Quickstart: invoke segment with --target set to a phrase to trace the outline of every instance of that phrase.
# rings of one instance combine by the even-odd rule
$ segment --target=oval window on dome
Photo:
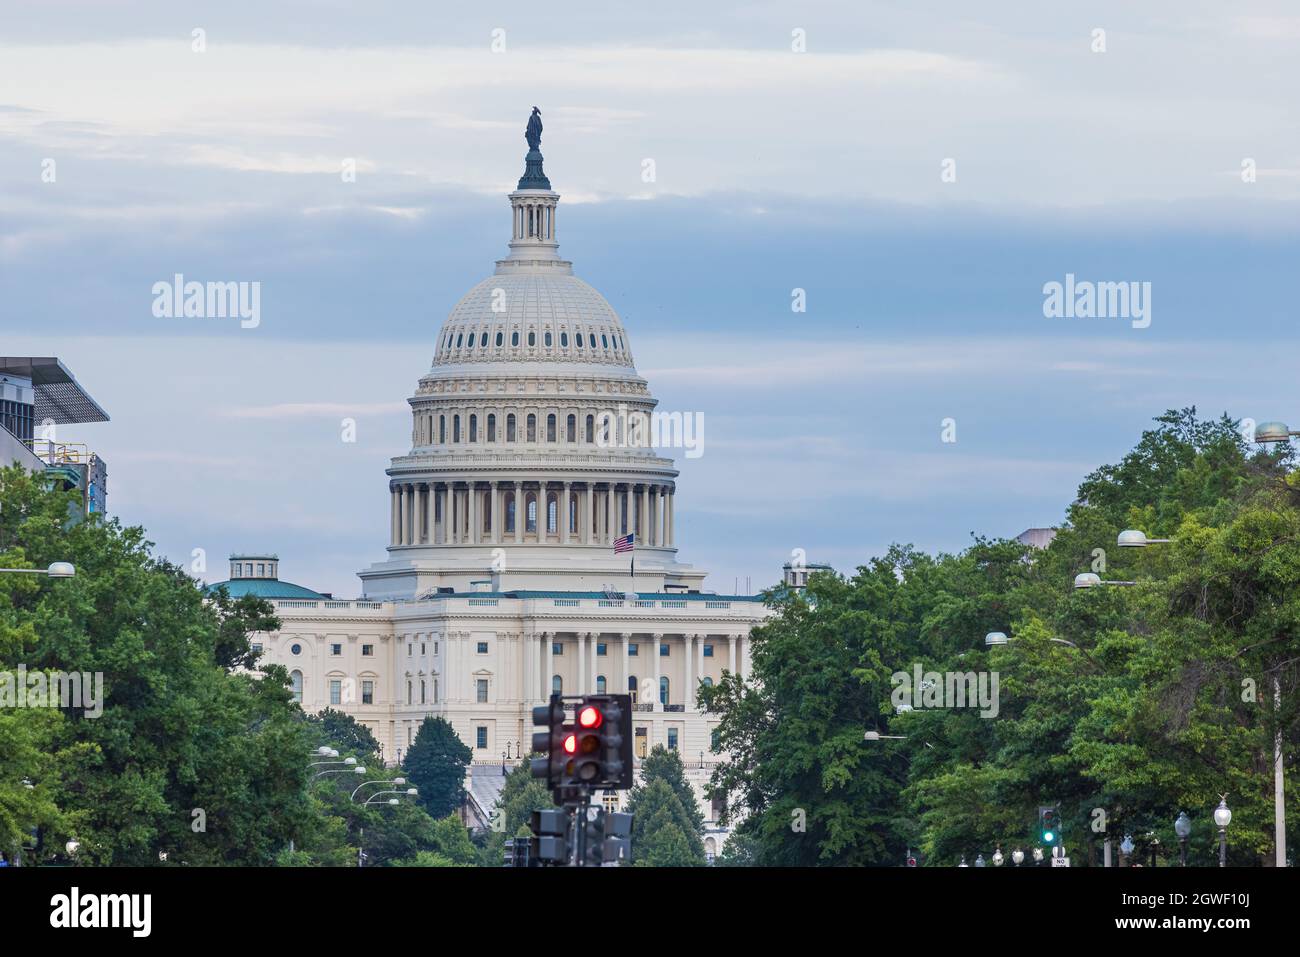
[[[552,333],[548,330],[544,335],[544,342],[546,347],[552,347]]]
[[[503,332],[498,331],[496,335],[495,343],[498,348],[502,346],[503,342]]]
[[[512,333],[512,346],[518,347],[519,343],[519,334],[517,330]]]
[[[605,349],[608,349],[609,345],[607,336],[602,333],[602,342]]]
[[[592,332],[589,336],[590,347],[595,349],[597,344],[595,335]]]
[[[459,348],[462,346],[463,340],[463,333],[457,336],[456,347]]]
[[[534,331],[530,331],[528,334],[528,345],[533,348],[536,344],[536,336]]]
[[[575,334],[574,340],[577,348],[581,349],[583,346],[583,337],[580,332]]]
[[[562,348],[568,348],[568,339],[567,332],[561,332],[560,337],[560,343]]]
[[[481,335],[480,344],[481,347],[486,347],[488,344],[488,334],[485,330]]]

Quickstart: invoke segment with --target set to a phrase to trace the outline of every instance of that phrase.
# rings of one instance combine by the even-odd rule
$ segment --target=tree
[[[678,797],[690,820],[692,830],[702,837],[705,821],[694,791],[687,780],[683,762],[678,751],[668,749],[661,745],[656,745],[642,761],[640,778],[642,786],[657,779],[663,779]]]
[[[441,818],[460,809],[465,800],[464,781],[465,769],[472,757],[472,750],[461,741],[450,724],[442,717],[426,717],[402,762],[410,782],[419,789],[419,802],[432,817]]]
[[[666,779],[657,777],[632,789],[629,795],[628,811],[633,814],[632,841],[633,863],[645,866],[696,866],[706,863],[702,840],[691,815]]]
[[[63,857],[63,844],[72,837],[81,845],[77,860],[90,864],[156,865],[165,851],[169,861],[193,864],[270,863],[309,823],[305,737],[282,670],[262,676],[235,670],[246,662],[247,628],[275,623],[266,602],[206,600],[197,583],[175,566],[153,557],[143,531],[95,516],[69,523],[70,494],[47,489],[41,476],[13,467],[0,470],[0,559],[6,567],[42,567],[58,559],[76,564],[76,578],[55,581],[33,576],[0,575],[0,672],[24,664],[29,672],[78,673],[102,684],[102,707],[60,707],[22,715],[28,727],[16,734],[8,717],[0,717],[0,765],[0,832],[8,842],[35,827],[37,861]]]
[[[311,733],[330,743],[344,756],[356,757],[359,763],[377,768],[382,766],[379,744],[370,729],[349,715],[328,707],[315,715],[305,716]]]
[[[506,836],[527,840],[531,835],[530,822],[533,811],[555,807],[551,793],[540,780],[532,776],[530,768],[531,758],[540,756],[534,753],[507,774],[492,815],[492,829],[480,852],[480,861],[485,866],[494,867],[502,865]]]

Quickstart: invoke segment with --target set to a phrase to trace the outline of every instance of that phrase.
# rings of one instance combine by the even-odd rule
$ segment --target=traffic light
[[[562,785],[588,788],[625,789],[632,787],[633,767],[631,721],[631,699],[629,695],[585,695],[578,705],[572,730],[562,738],[561,746],[566,758],[560,781]]]
[[[570,810],[562,808],[533,811],[530,824],[533,835],[530,844],[530,857],[540,863],[554,865],[567,863],[569,856],[568,834],[570,827]]]
[[[616,864],[631,863],[631,835],[633,819],[633,814],[618,812],[607,812],[604,816],[604,838],[602,848],[602,862],[606,864]]]
[[[1061,840],[1059,811],[1056,807],[1044,807],[1040,806],[1038,810],[1039,838],[1041,844],[1048,847],[1059,846]]]
[[[572,732],[572,726],[565,724],[566,713],[560,695],[552,695],[550,703],[533,708],[533,725],[546,727],[546,731],[534,731],[531,750],[544,756],[532,759],[530,769],[533,777],[544,779],[548,788],[554,789],[559,784],[566,758],[566,743]]]

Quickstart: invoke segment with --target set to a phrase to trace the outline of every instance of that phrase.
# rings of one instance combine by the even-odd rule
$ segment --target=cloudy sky
[[[114,419],[60,435],[92,444],[110,463],[110,508],[178,562],[204,547],[219,579],[231,549],[276,549],[285,577],[347,597],[357,593],[356,570],[385,555],[388,502],[384,464],[409,444],[406,405],[450,307],[504,255],[510,220],[505,195],[522,171],[524,123],[534,103],[544,111],[546,168],[558,192],[561,251],[623,316],[638,365],[666,409],[704,413],[705,455],[680,462],[680,555],[712,570],[711,588],[769,584],[794,548],[847,571],[897,540],[936,550],[1058,522],[1082,475],[1129,449],[1152,417],[1173,406],[1258,418],[1298,418],[1295,267],[1300,258],[1300,14],[1291,3],[1117,2],[480,3],[459,9],[416,2],[125,2],[48,0],[0,7],[0,352],[60,356]],[[179,272],[189,279],[261,282],[262,323],[154,317],[152,285]],[[1080,281],[1150,283],[1150,326],[1119,318],[1046,318],[1043,287],[1072,273]],[[341,418],[359,421],[356,444],[339,441]],[[941,442],[945,418],[956,420],[956,443]],[[807,311],[791,310],[793,289],[806,290]]]

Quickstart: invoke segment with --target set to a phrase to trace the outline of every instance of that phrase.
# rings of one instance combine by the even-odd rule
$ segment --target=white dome
[[[474,286],[453,308],[440,333],[433,360],[434,367],[473,362],[554,362],[599,364],[634,373],[632,355],[618,314],[597,290],[572,274],[553,269],[495,274]]]

